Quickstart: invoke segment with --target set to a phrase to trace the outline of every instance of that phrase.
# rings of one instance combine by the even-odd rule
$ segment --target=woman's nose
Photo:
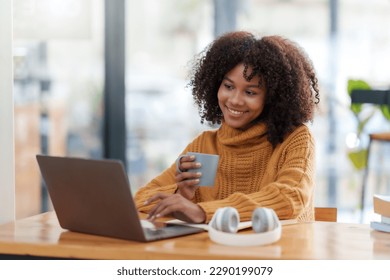
[[[241,91],[236,90],[238,91],[236,91],[230,96],[229,100],[231,104],[240,105],[244,104],[243,103],[243,101],[242,94],[239,92]]]

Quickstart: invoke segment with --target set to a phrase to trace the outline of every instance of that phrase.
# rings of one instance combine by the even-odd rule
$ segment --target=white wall
[[[12,10],[13,0],[1,0],[0,3],[0,224],[15,220],[15,186],[14,153],[14,148],[13,107],[13,68],[12,45],[12,22],[13,8]]]

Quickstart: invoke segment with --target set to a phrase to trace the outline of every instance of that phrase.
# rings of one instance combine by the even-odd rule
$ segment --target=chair
[[[337,208],[327,207],[315,207],[315,221],[322,221],[333,222],[337,222]]]
[[[351,104],[367,104],[386,105],[390,107],[390,90],[351,90]],[[362,182],[361,193],[361,219],[363,219],[365,203],[365,199],[369,169],[369,159],[371,146],[374,141],[390,142],[390,132],[384,132],[380,133],[373,133],[369,134],[369,141],[367,149],[366,163]]]

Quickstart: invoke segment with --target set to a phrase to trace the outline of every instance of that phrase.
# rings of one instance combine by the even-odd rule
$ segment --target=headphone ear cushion
[[[257,208],[253,211],[252,218],[252,226],[253,230],[257,233],[260,233],[274,230],[278,225],[279,224],[279,220],[274,210],[269,208]]]
[[[224,208],[219,208],[215,213],[212,219],[211,226],[217,230],[230,233],[236,233],[238,230],[239,218],[239,214],[237,210],[235,208],[231,207],[222,207]]]

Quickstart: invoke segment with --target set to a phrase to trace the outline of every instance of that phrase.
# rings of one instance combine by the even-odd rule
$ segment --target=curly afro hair
[[[224,76],[238,64],[243,63],[246,69],[249,65],[253,70],[249,77],[244,69],[243,77],[249,81],[255,75],[260,76],[265,83],[266,89],[266,96],[264,109],[256,121],[265,123],[267,127],[267,139],[274,146],[283,141],[284,137],[296,127],[313,119],[315,107],[319,102],[319,92],[317,78],[311,61],[299,46],[285,38],[278,36],[266,36],[258,39],[251,33],[241,31],[237,32],[226,33],[215,40],[193,60],[191,68],[190,79],[188,86],[192,89],[192,94],[199,111],[202,124],[205,120],[213,124],[220,124],[223,118],[222,112],[218,104],[217,93]]]

